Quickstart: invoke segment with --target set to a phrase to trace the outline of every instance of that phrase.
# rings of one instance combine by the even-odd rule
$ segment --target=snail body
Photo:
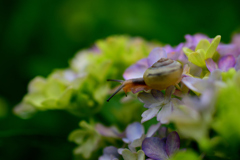
[[[116,81],[122,83],[122,85],[118,88],[116,92],[114,92],[112,96],[106,101],[108,101],[117,93],[122,89],[123,89],[125,93],[132,91],[133,93],[137,93],[139,91],[144,90],[148,90],[152,89],[161,90],[165,89],[170,86],[178,83],[181,81],[183,69],[181,63],[178,62],[167,58],[161,58],[150,67],[144,72],[143,78],[138,78],[130,79],[125,81],[121,80],[107,80],[110,81]]]

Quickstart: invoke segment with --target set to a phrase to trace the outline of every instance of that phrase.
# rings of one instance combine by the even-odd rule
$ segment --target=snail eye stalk
[[[122,89],[125,85],[124,84],[122,85],[110,96],[107,100],[108,103],[110,99]]]

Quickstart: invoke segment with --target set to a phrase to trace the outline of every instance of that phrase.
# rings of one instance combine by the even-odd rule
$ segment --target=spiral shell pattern
[[[165,89],[170,86],[173,85],[178,84],[176,83],[180,82],[183,70],[181,63],[178,62],[167,58],[162,58],[155,63],[149,68],[145,71],[143,78],[146,84],[150,87],[154,89],[162,90]]]

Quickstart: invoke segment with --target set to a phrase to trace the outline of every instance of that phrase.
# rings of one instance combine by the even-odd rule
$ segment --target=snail
[[[172,60],[168,58],[161,58],[150,67],[144,72],[143,78],[137,78],[126,80],[125,81],[121,80],[108,79],[107,81],[114,81],[119,82],[122,84],[107,100],[107,102],[117,93],[122,89],[123,89],[125,93],[132,91],[133,93],[142,90],[148,90],[152,89],[161,90],[165,89],[170,86],[178,83],[181,81],[183,69],[182,65],[178,61]]]

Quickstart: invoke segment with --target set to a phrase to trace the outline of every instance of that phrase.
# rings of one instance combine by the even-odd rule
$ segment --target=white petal
[[[158,112],[160,108],[161,107],[153,107],[155,108],[151,108],[147,110],[144,112],[143,111],[142,118],[141,123],[142,123],[151,119],[156,116],[156,115]]]
[[[172,111],[172,103],[171,102],[169,103],[165,105],[164,105],[160,111],[157,116],[157,120],[161,122],[163,124],[169,123],[168,122],[168,117],[171,115]]]

